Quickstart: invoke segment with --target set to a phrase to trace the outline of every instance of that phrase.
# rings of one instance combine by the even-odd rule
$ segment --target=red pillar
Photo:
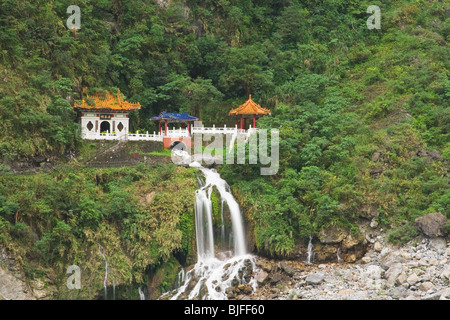
[[[256,116],[254,113],[253,118],[253,128],[256,128]]]
[[[242,131],[243,127],[243,118],[241,114],[240,123],[240,128]]]
[[[167,129],[168,131],[167,123],[167,119],[165,122],[165,136],[167,136]]]
[[[191,123],[187,122],[187,129],[189,136],[190,134],[190,124]]]

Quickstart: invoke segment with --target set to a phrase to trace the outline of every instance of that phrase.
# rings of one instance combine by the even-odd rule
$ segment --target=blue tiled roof
[[[167,120],[190,121],[194,121],[198,120],[198,118],[190,115],[187,113],[173,113],[163,112],[158,115],[160,116],[150,118],[150,120]]]

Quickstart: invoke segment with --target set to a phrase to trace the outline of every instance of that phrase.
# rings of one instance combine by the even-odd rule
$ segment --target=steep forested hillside
[[[272,116],[258,120],[259,127],[280,129],[280,168],[275,176],[260,176],[259,165],[222,166],[218,168],[238,196],[254,231],[255,247],[258,252],[276,256],[291,256],[296,244],[328,226],[340,226],[358,235],[360,219],[373,220],[390,229],[390,241],[402,242],[417,234],[413,219],[429,212],[440,212],[449,218],[448,163],[450,159],[449,116],[450,93],[449,68],[450,5],[445,1],[414,0],[350,1],[339,0],[301,1],[206,0],[202,1],[72,0],[32,1],[3,0],[0,5],[0,169],[7,179],[10,165],[16,161],[28,161],[38,164],[50,159],[63,159],[66,153],[79,151],[82,146],[72,104],[82,98],[83,87],[90,92],[120,89],[129,101],[139,101],[143,108],[132,116],[132,130],[157,130],[147,119],[163,111],[184,111],[200,117],[207,124],[234,124],[227,111],[245,101],[250,93],[260,105],[272,110]],[[57,210],[61,216],[45,225],[41,222],[36,254],[48,254],[48,261],[56,254],[61,233],[74,231],[66,208],[38,196],[40,207],[33,207],[36,214],[48,215]],[[8,180],[0,195],[0,228],[7,230],[0,240],[8,244],[28,227],[36,228],[24,213],[30,206],[7,192],[22,188]],[[92,219],[101,221],[109,210],[83,211],[83,205],[101,206],[98,199],[88,199],[92,201],[69,209],[86,213],[86,227]],[[68,5],[78,5],[81,10],[81,30],[69,30],[66,25]],[[370,15],[366,10],[372,4],[381,8],[381,29],[368,29],[366,22]],[[91,172],[78,177],[66,172],[60,178],[54,177],[59,189],[79,178],[90,186]],[[100,194],[122,190],[123,186],[107,185]],[[26,180],[21,186],[46,184],[42,181]],[[63,197],[63,190],[48,191]]]

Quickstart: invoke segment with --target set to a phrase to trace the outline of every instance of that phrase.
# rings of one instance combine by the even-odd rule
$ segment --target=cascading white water
[[[307,259],[306,263],[309,265],[312,264],[313,253],[312,236],[310,236],[308,245],[307,250]]]
[[[340,246],[337,250],[337,262],[340,263],[342,262],[342,260],[340,256],[341,248],[340,250]]]
[[[100,254],[103,258],[105,262],[105,274],[103,286],[104,286],[104,299],[107,300],[107,288],[108,276],[108,272],[110,268],[110,265],[106,257],[105,253],[105,249],[99,244],[98,243],[99,248],[99,252]],[[115,296],[116,280],[117,279],[113,278],[113,300],[115,300]]]
[[[213,186],[218,191],[223,202],[227,204],[230,212],[234,242],[234,253],[236,256],[246,254],[246,244],[244,228],[241,212],[238,204],[233,196],[229,187],[225,180],[222,179],[217,171],[213,169],[207,169],[195,162],[190,165],[199,169],[205,177],[204,184],[196,193],[196,222],[197,238],[198,254],[200,259],[210,257],[214,257],[214,239],[213,234],[212,211],[211,195],[213,191]]]
[[[138,289],[139,294],[140,298],[140,300],[145,300],[145,295],[142,289],[142,287],[141,285]]]
[[[108,272],[108,268],[109,264],[106,258],[103,247],[102,248],[100,244],[98,244],[99,246],[99,252],[101,256],[102,256],[105,261],[105,269],[104,286],[104,290],[105,296],[104,294],[104,299],[107,300],[107,286]]]
[[[226,181],[222,179],[216,170],[204,168],[197,162],[193,162],[189,164],[202,172],[204,179],[198,179],[200,187],[196,192],[195,212],[197,252],[198,261],[192,269],[183,275],[184,283],[171,294],[171,299],[185,298],[190,299],[198,298],[203,299],[222,300],[227,299],[227,288],[237,284],[249,283],[255,290],[256,284],[249,273],[256,268],[253,255],[247,253],[244,225],[239,205],[233,196],[231,190]],[[211,198],[214,188],[219,193],[221,201],[220,239],[223,246],[225,240],[224,205],[228,206],[231,223],[231,232],[229,238],[232,243],[231,247],[224,251],[216,252],[213,223],[213,208]],[[187,155],[181,155],[185,160]]]

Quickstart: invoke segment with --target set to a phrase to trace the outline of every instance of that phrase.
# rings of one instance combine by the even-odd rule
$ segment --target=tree
[[[273,85],[273,72],[268,66],[268,57],[260,47],[256,45],[251,45],[240,48],[230,47],[223,57],[221,62],[223,73],[220,75],[219,82],[220,87],[231,96],[241,95],[245,94],[247,96],[255,92],[270,91]]]

